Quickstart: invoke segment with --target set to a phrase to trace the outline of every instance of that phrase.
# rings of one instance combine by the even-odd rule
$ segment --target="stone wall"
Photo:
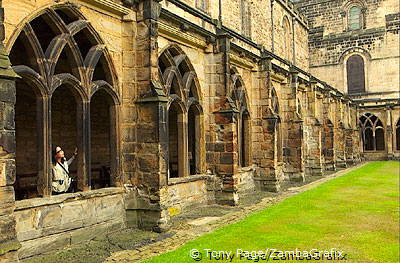
[[[361,56],[364,62],[365,80],[365,93],[351,95],[351,98],[363,108],[375,114],[399,104],[400,92],[399,47],[399,2],[394,0],[380,1],[347,1],[342,0],[338,1],[297,1],[296,5],[300,12],[306,16],[309,22],[309,48],[310,72],[338,89],[345,94],[348,93],[348,89],[346,64],[349,57],[355,54]],[[387,155],[368,153],[369,158],[391,158],[393,149],[391,137],[396,124],[387,119],[383,123],[388,130],[384,149],[388,149]],[[360,6],[362,13],[362,24],[359,30],[350,30],[348,26],[348,11],[352,4]],[[342,142],[343,134],[342,129],[337,128],[340,123],[335,122],[335,129],[336,145],[335,154],[338,159],[345,159],[346,147]],[[358,156],[358,153],[351,153],[348,146],[347,154]],[[336,120],[342,120],[340,116],[336,116]],[[353,145],[351,141],[347,140],[348,145]],[[354,141],[356,146],[359,142]],[[355,128],[354,124],[351,129]]]
[[[161,199],[162,204],[168,212],[168,216],[171,217],[193,209],[197,206],[202,205],[211,204],[215,202],[215,197],[214,190],[212,182],[216,179],[211,177],[205,176],[196,176],[189,178],[178,178],[173,180],[171,179],[168,186],[161,189]]]
[[[125,214],[123,194],[123,190],[116,188],[109,188],[88,192],[65,194],[48,198],[39,198],[27,200],[17,201],[15,211],[17,237],[22,246],[18,253],[19,259],[22,259],[51,252],[62,247],[87,241],[101,233],[115,231],[126,227],[125,221]]]
[[[17,239],[15,227],[16,222],[15,221],[14,211],[15,205],[15,197],[13,185],[15,181],[15,155],[14,114],[15,92],[15,84],[13,80],[5,79],[1,79],[0,82],[0,163],[0,261],[5,262],[13,262],[17,260],[17,255],[15,251],[20,248],[20,244]],[[8,72],[4,72],[4,68],[2,68],[2,75]],[[3,49],[2,57],[5,54]]]
[[[7,15],[6,24],[6,36],[7,50],[11,49],[23,26],[40,12],[55,12],[61,7],[86,19],[104,51],[100,56],[101,67],[108,63],[109,69],[90,68],[96,75],[105,75],[107,81],[113,79],[114,86],[108,92],[114,104],[102,96],[96,99],[96,85],[84,79],[74,85],[73,91],[61,93],[66,99],[49,109],[50,96],[39,100],[42,112],[38,132],[43,135],[52,125],[41,126],[53,112],[53,132],[57,143],[65,145],[67,157],[77,143],[83,146],[77,165],[78,174],[88,175],[81,182],[82,192],[52,196],[50,192],[39,191],[46,197],[17,201],[17,210],[13,213],[14,201],[15,146],[12,119],[15,100],[14,87],[1,85],[5,100],[0,105],[1,136],[0,143],[0,163],[7,172],[0,174],[0,198],[5,200],[6,207],[0,210],[0,230],[8,233],[0,244],[7,244],[6,252],[16,250],[20,240],[23,246],[19,253],[22,259],[44,251],[82,241],[97,231],[107,231],[128,226],[157,231],[168,230],[171,217],[194,206],[209,203],[236,205],[242,196],[255,190],[278,191],[283,180],[303,181],[305,175],[320,175],[325,162],[335,167],[334,140],[345,140],[340,122],[349,113],[357,116],[357,109],[338,90],[308,73],[308,61],[307,24],[288,1],[275,0],[273,5],[267,0],[253,1],[251,5],[251,37],[244,37],[242,33],[238,1],[223,0],[222,24],[218,19],[218,5],[213,5],[205,12],[194,8],[194,1],[170,1],[143,0],[123,6],[118,0],[78,0],[72,4],[65,1],[19,1],[3,0]],[[172,178],[168,170],[170,156],[176,155],[171,147],[168,110],[173,99],[160,75],[159,58],[164,50],[174,53],[172,64],[185,61],[185,68],[175,67],[176,74],[183,72],[181,87],[180,110],[177,135],[186,133],[190,103],[198,103],[199,113],[196,118],[198,125],[195,132],[180,140],[178,152],[178,178]],[[112,185],[119,187],[94,190],[97,186],[90,185],[90,169],[109,162],[114,175]],[[50,161],[45,153],[51,138],[43,136],[38,157],[44,159],[38,170],[40,179],[45,178]],[[198,159],[196,175],[191,175],[188,165],[190,156],[184,154],[189,141],[194,139],[198,145],[195,155]],[[94,123],[85,122],[77,130],[73,118],[76,113],[81,113],[86,108],[84,120],[92,119]],[[77,68],[60,67],[56,73],[76,74]],[[290,35],[283,34],[282,20],[286,16],[289,22]],[[358,131],[355,117],[346,136],[355,135]],[[283,49],[284,38],[289,36],[291,51]],[[357,156],[356,151],[350,153],[351,143],[346,141],[347,150],[345,156]],[[68,113],[66,125],[60,121],[61,110]],[[29,116],[31,120],[27,127],[32,135],[34,116]],[[61,127],[68,132],[68,140],[62,140]],[[91,148],[82,143],[92,134]],[[195,90],[184,85],[194,78]],[[22,133],[17,145],[30,136]],[[325,141],[332,145],[331,149],[323,151]],[[389,27],[393,27],[396,17],[390,17]],[[38,61],[28,61],[36,70]],[[14,216],[19,217],[15,232]],[[47,184],[39,180],[38,186]],[[3,257],[11,257],[16,253],[11,253]],[[82,124],[81,115],[77,123]],[[273,34],[268,33],[273,26]]]
[[[362,30],[350,31],[347,28],[347,4],[353,1],[326,1],[322,2],[314,1],[301,1],[298,5],[299,10],[308,18],[310,28],[309,41],[311,71],[320,78],[323,79],[343,92],[347,92],[347,85],[345,76],[345,63],[348,56],[353,53],[361,54],[364,58],[366,66],[366,86],[367,92],[399,91],[398,70],[399,66],[398,51],[399,47],[398,38],[399,27],[398,22],[398,15],[399,5],[398,1],[389,0],[387,1],[365,1],[365,14],[364,18],[365,22],[365,26]],[[382,80],[381,75],[388,76]],[[379,76],[375,73],[379,71]]]
[[[286,58],[291,62],[308,71],[308,30],[305,18],[297,12],[292,3],[285,0],[267,0],[247,1],[250,12],[250,26],[251,32],[248,38],[265,47],[279,56],[284,57],[285,52],[283,43],[284,39],[282,21],[284,17],[288,18],[291,24],[290,29],[290,43],[289,47],[291,56]],[[242,20],[241,1],[235,0],[222,0],[222,12],[221,17],[222,21],[222,25],[230,29],[239,34],[244,35],[242,28]],[[176,7],[183,5],[174,1],[163,1],[162,6],[170,11],[195,23],[201,25],[201,20]],[[196,9],[205,15],[215,19],[219,19],[219,8],[218,1],[215,3],[211,4],[206,12]],[[189,7],[196,8],[194,0],[180,1]],[[296,59],[293,59],[293,52],[296,53]],[[273,16],[270,14],[273,9]],[[294,36],[294,45],[292,38]],[[294,24],[292,28],[292,20]],[[271,34],[272,28],[274,32]]]

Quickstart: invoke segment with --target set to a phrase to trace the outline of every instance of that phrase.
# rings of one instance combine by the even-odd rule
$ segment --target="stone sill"
[[[49,197],[43,197],[21,200],[15,202],[15,211],[33,208],[36,207],[51,205],[63,203],[67,201],[71,201],[87,199],[98,197],[120,194],[124,193],[124,188],[114,187],[109,187],[111,188],[106,188],[94,190],[91,190],[83,192],[69,193],[51,196]]]
[[[169,178],[168,182],[168,186],[169,186],[186,183],[203,180],[209,179],[210,175],[200,174],[197,175],[192,175],[184,177],[178,178]]]
[[[241,172],[246,172],[253,171],[256,169],[252,166],[247,166],[249,167],[241,167],[238,169],[240,173]]]

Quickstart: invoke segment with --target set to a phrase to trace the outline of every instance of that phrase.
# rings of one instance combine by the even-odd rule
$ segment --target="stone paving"
[[[286,185],[287,190],[278,194],[266,193],[260,193],[266,196],[258,203],[253,205],[249,205],[250,196],[247,201],[246,198],[238,207],[223,207],[215,205],[194,209],[189,213],[177,216],[173,222],[173,225],[170,231],[176,232],[173,236],[136,249],[128,250],[123,250],[112,253],[110,257],[105,260],[105,263],[118,262],[124,263],[133,262],[139,262],[153,257],[176,249],[187,242],[207,233],[211,232],[223,226],[237,222],[245,218],[250,214],[261,210],[280,202],[289,197],[316,187],[323,183],[332,179],[343,175],[366,164],[364,163],[358,165],[323,177],[319,177],[314,181],[307,184]],[[253,199],[256,196],[256,195],[252,195]],[[202,220],[202,215],[204,222]]]

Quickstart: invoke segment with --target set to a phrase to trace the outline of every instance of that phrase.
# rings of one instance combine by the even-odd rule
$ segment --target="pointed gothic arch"
[[[270,96],[271,100],[271,107],[270,107],[273,114],[276,119],[275,130],[275,138],[276,142],[275,147],[276,159],[279,163],[283,161],[283,148],[282,127],[281,123],[280,112],[279,99],[276,91],[274,87],[272,87]]]
[[[36,156],[37,167],[36,171],[19,173],[19,177],[32,177],[31,181],[35,181],[37,186],[37,195],[21,194],[22,198],[51,195],[51,147],[55,144],[65,146],[66,153],[72,153],[75,146],[79,148],[80,154],[76,163],[77,168],[70,167],[78,174],[78,190],[90,190],[91,171],[90,146],[90,100],[97,90],[106,89],[112,97],[111,101],[114,111],[112,127],[116,127],[116,117],[118,113],[119,97],[115,70],[110,56],[97,32],[77,9],[68,4],[60,4],[39,11],[25,20],[19,28],[14,32],[8,45],[10,52],[10,59],[14,69],[23,79],[17,83],[17,94],[16,107],[20,109],[27,105],[29,98],[21,93],[28,88],[35,90],[36,102],[36,108],[31,110],[35,112],[35,117],[24,121],[26,125],[35,126],[38,134],[32,137],[37,138],[37,150],[30,153]],[[20,121],[24,120],[23,116],[17,116],[18,127],[15,133],[23,135],[25,132]],[[71,117],[72,126],[64,130],[61,119]],[[110,139],[114,141],[113,155],[118,155],[115,128]],[[21,154],[17,158],[17,167],[26,166],[24,159]],[[111,171],[113,177],[117,177],[117,165],[113,164]],[[18,115],[25,115],[23,108]],[[58,133],[62,130],[69,132]],[[119,158],[115,158],[117,163]]]
[[[228,99],[229,99],[234,110],[238,113],[237,117],[236,126],[238,142],[238,165],[241,167],[246,167],[251,165],[251,119],[248,101],[249,101],[245,86],[243,81],[236,68],[231,68],[230,73],[230,89],[228,93],[229,95]]]
[[[381,120],[375,115],[371,113],[365,113],[359,118],[359,122],[361,129],[363,148],[364,151],[381,151],[385,150],[385,137],[384,126]]]
[[[164,91],[167,96],[169,102],[167,107],[168,113],[168,135],[169,145],[168,150],[169,154],[168,163],[168,172],[170,178],[198,174],[203,172],[204,140],[203,120],[202,97],[201,91],[197,75],[189,59],[180,47],[172,45],[165,48],[161,53],[158,60],[159,76],[163,84]]]
[[[284,40],[283,47],[283,53],[284,57],[288,60],[291,60],[291,56],[292,52],[291,53],[292,45],[292,41],[291,34],[292,36],[291,24],[289,18],[286,16],[284,16],[282,20],[282,24],[283,40]]]

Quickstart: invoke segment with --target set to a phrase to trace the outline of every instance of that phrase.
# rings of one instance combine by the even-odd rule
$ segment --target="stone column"
[[[307,95],[309,107],[309,111],[305,117],[305,128],[308,127],[308,141],[306,142],[307,148],[305,171],[306,175],[317,176],[322,176],[322,162],[321,139],[321,124],[316,117],[316,109],[317,105],[316,92],[316,88],[317,82],[313,79],[311,79],[308,87],[307,88]]]
[[[330,106],[333,101],[332,100],[329,88],[325,87],[324,89],[323,108],[323,123],[322,142],[323,148],[322,146],[323,162],[324,170],[334,171],[336,170],[335,157],[334,126],[332,118],[329,118],[332,116]]]
[[[304,181],[305,179],[304,175],[303,144],[303,120],[301,115],[299,111],[300,107],[298,100],[298,72],[294,70],[290,70],[290,79],[289,90],[287,95],[288,105],[286,115],[287,136],[285,139],[285,143],[286,149],[284,152],[284,160],[286,161],[286,165],[284,171],[287,175],[291,181]]]
[[[345,144],[346,166],[350,166],[354,164],[354,147],[357,147],[354,145],[353,132],[352,123],[351,112],[351,108],[350,103],[348,99],[346,99],[345,104],[346,102],[344,113],[345,117],[347,120],[347,124],[344,131],[345,137]]]
[[[335,159],[336,167],[339,168],[346,168],[345,141],[346,143],[345,132],[345,128],[343,118],[343,103],[339,97],[336,97],[334,101],[335,101],[335,119],[334,124],[335,132],[334,130],[335,137],[334,141],[335,155]]]
[[[392,122],[394,121],[392,118],[392,112],[393,106],[389,105],[386,108],[386,124],[385,145],[387,153],[387,158],[390,160],[394,159],[394,155],[393,151],[395,146],[393,143],[394,141],[393,136],[395,136],[393,133],[394,129],[392,128],[397,124]]]
[[[230,84],[230,61],[229,57],[231,36],[217,27],[217,39],[212,60],[212,64],[215,70],[209,70],[210,84],[212,88],[210,100],[210,110],[213,114],[210,117],[210,129],[207,136],[207,166],[217,177],[215,192],[216,203],[230,205],[237,205],[239,198],[234,176],[238,171],[238,140],[236,127],[239,113],[229,96]]]
[[[253,135],[253,161],[257,166],[256,175],[254,179],[258,190],[276,192],[280,191],[280,186],[279,182],[280,178],[277,169],[277,152],[283,149],[278,149],[277,136],[277,129],[279,120],[279,116],[275,115],[272,108],[271,97],[271,91],[272,87],[271,78],[272,66],[271,62],[272,58],[268,56],[263,56],[260,61],[259,76],[259,90],[258,109],[254,112],[261,115],[254,116],[253,121],[254,131],[259,131]]]
[[[2,1],[0,1],[0,262],[14,262],[18,261],[17,252],[21,245],[17,239],[15,226],[16,224],[14,215],[15,201],[15,195],[13,185],[16,179],[15,153],[16,149],[15,134],[14,108],[16,101],[16,92],[15,79],[18,77],[12,69],[8,56],[3,44],[4,38],[4,10],[2,7]]]
[[[126,78],[132,78],[133,82],[126,79],[123,88],[123,108],[124,118],[121,131],[123,143],[122,148],[122,167],[125,180],[130,183],[125,185],[129,189],[126,199],[127,222],[128,226],[136,226],[140,228],[159,232],[167,229],[169,216],[166,207],[162,206],[163,200],[161,190],[167,183],[168,144],[167,129],[167,99],[158,75],[158,39],[158,20],[160,13],[160,0],[141,0],[137,2],[136,23],[132,28],[127,25],[125,34],[130,36],[129,29],[136,30],[134,48],[134,56],[127,52],[126,57],[134,61],[134,66],[127,61],[125,70]],[[129,45],[129,41],[124,44]]]

